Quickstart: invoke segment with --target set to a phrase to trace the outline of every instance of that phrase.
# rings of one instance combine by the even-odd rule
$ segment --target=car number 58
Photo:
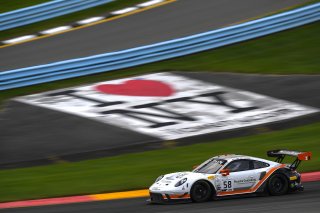
[[[224,180],[223,183],[223,187],[222,187],[224,191],[233,191],[234,180]]]

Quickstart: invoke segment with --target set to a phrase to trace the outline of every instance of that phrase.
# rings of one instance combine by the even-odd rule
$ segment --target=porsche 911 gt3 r
[[[215,197],[263,192],[267,192],[271,195],[282,195],[291,191],[302,191],[303,187],[301,184],[301,176],[296,170],[301,161],[311,159],[311,152],[303,152],[284,150],[274,150],[266,152],[269,157],[276,157],[276,161],[271,161],[259,158],[241,155],[229,154],[216,156],[207,160],[190,172],[179,172],[159,176],[153,185],[149,188],[150,196],[150,202],[155,203],[166,203],[170,202],[190,200],[194,202],[202,202],[207,201]],[[284,164],[282,163],[285,156],[292,156],[296,157],[292,164]]]

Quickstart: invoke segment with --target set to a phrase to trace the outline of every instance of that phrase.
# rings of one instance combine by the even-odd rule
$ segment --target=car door
[[[221,175],[220,178],[220,187],[220,191],[224,192],[241,191],[249,189],[255,185],[256,181],[254,172],[252,169],[252,164],[250,160],[244,159],[240,159],[242,160],[234,160],[224,167],[224,169],[228,169],[230,171],[229,175],[225,176]]]
[[[252,168],[253,166],[252,173],[253,171],[252,176],[255,181],[255,185],[266,175],[266,171],[269,166],[270,168],[270,164],[268,164],[268,163],[256,160],[252,160],[251,163],[252,161]]]

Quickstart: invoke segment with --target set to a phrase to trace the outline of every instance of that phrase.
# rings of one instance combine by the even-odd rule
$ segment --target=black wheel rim
[[[201,200],[207,197],[208,191],[207,187],[205,185],[201,184],[197,184],[195,187],[194,192],[195,192],[195,196],[196,200]]]
[[[283,191],[284,185],[284,180],[283,180],[280,178],[273,178],[272,182],[271,183],[272,187],[274,192],[278,193]]]

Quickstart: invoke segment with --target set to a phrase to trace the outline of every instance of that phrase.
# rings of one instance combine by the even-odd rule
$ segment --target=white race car
[[[277,157],[275,162],[259,158],[241,155],[230,154],[217,156],[209,159],[190,172],[180,172],[163,175],[157,178],[155,182],[149,189],[151,203],[166,203],[178,201],[185,201],[202,202],[207,201],[216,197],[245,194],[252,193],[267,192],[271,195],[282,195],[290,191],[302,191],[303,187],[301,184],[301,176],[296,170],[301,161],[311,159],[311,152],[303,152],[284,150],[274,150],[266,152],[269,157]],[[282,164],[283,160],[286,155],[296,157],[292,164]]]

